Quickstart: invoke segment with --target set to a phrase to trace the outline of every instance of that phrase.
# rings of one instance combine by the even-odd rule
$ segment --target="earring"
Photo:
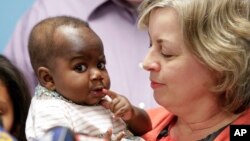
[[[141,61],[138,65],[139,68],[143,69],[143,63]]]

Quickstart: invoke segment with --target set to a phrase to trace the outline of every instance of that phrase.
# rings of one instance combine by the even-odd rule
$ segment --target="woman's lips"
[[[156,89],[162,87],[164,84],[159,83],[152,81],[151,82],[151,87],[152,89]]]

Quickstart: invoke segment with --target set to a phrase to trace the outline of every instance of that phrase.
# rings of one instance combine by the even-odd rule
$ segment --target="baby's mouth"
[[[103,91],[104,87],[97,87],[93,88],[90,92],[90,94],[95,96],[96,97],[104,97],[106,95]]]

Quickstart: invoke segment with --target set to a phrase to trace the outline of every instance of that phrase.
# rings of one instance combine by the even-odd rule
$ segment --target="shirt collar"
[[[136,13],[138,11],[136,7],[134,7],[130,4],[124,0],[109,0],[111,1],[118,6],[123,8],[127,10],[132,13]]]
[[[109,1],[110,0],[88,0],[87,2],[86,0],[86,5],[89,5],[85,7],[86,9],[87,20],[88,19],[90,18],[88,17],[92,17],[90,16],[95,13],[98,9],[98,8],[103,6],[103,5]]]
[[[129,12],[132,17],[136,20],[136,19],[138,15],[137,9],[133,8],[125,2],[124,2],[120,0],[90,0],[86,2],[86,5],[88,5],[86,8],[87,21],[88,20],[92,17],[90,16],[94,15],[99,10],[104,7],[105,7],[106,4],[114,4],[124,9]]]

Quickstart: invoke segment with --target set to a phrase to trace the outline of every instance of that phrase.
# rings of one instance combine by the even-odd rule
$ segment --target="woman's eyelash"
[[[173,56],[174,55],[170,55],[162,54],[165,58],[169,58]]]
[[[149,46],[149,48],[152,47],[152,43],[150,41]]]

